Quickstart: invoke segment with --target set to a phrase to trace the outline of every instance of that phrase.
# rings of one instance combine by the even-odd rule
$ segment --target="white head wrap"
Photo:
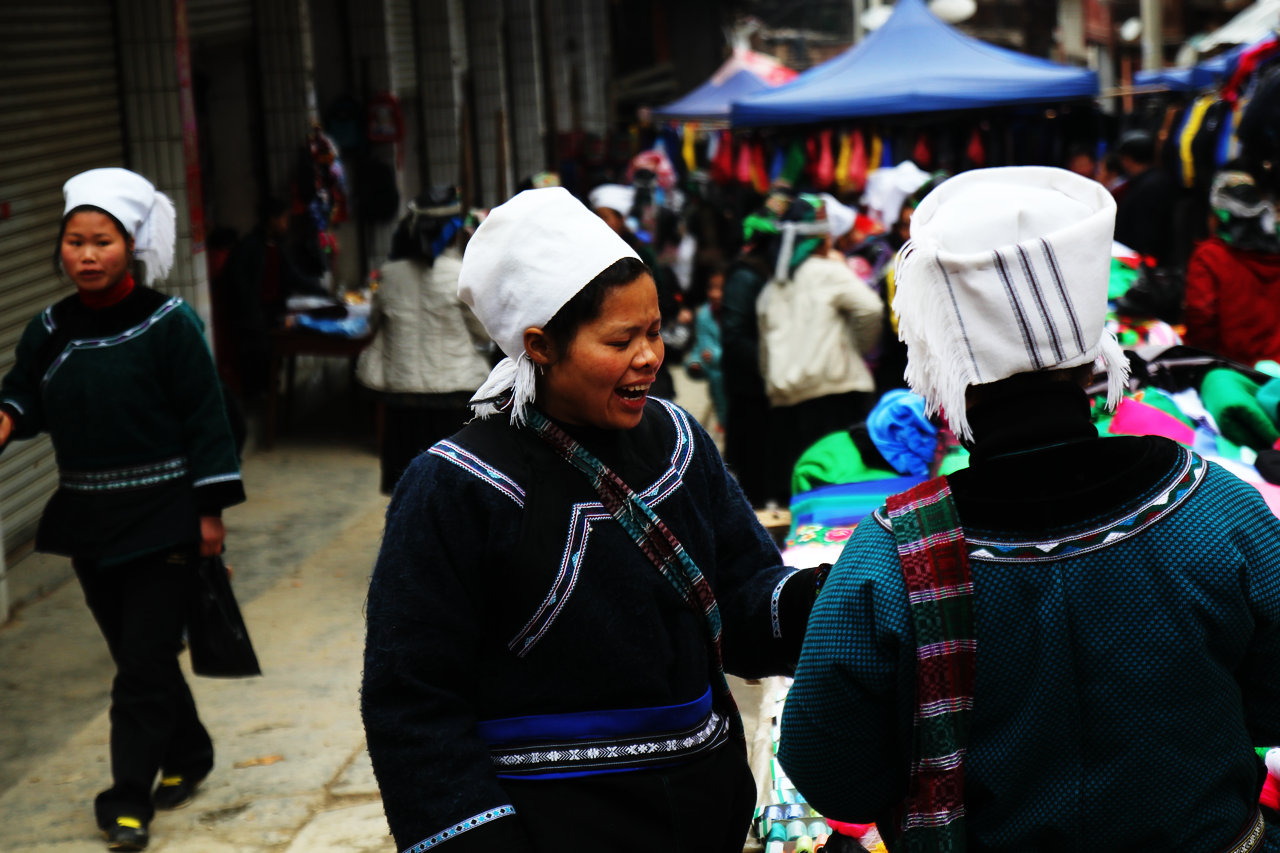
[[[88,205],[107,211],[124,226],[133,240],[135,257],[145,263],[147,285],[167,277],[173,265],[176,240],[176,211],[171,200],[144,177],[126,169],[113,167],[89,170],[73,177],[64,184],[64,217],[77,207]]]
[[[840,238],[851,231],[855,223],[856,213],[853,209],[839,201],[829,193],[823,193],[819,195],[824,201],[830,230],[830,234],[833,240]]]
[[[527,328],[544,326],[580,290],[619,259],[639,257],[608,225],[561,186],[523,191],[491,211],[467,245],[459,278],[459,298],[470,307],[506,356],[495,368],[470,401],[476,416],[483,418],[498,412],[497,401],[512,390],[511,423],[523,423],[525,406],[535,400],[535,367],[524,350],[524,333]]]
[[[899,252],[893,308],[899,318],[899,337],[908,344],[906,378],[911,388],[926,398],[930,413],[943,410],[955,434],[972,439],[965,406],[966,387],[993,382],[1019,373],[1072,367],[1102,361],[1109,375],[1108,406],[1118,404],[1128,375],[1128,362],[1113,335],[1104,326],[1116,204],[1103,185],[1060,168],[1012,167],[970,171],[944,181],[923,200],[911,220],[911,239]]]
[[[593,189],[589,195],[589,203],[593,210],[604,208],[615,210],[624,217],[628,215],[633,207],[635,195],[635,188],[618,184],[602,184]]]

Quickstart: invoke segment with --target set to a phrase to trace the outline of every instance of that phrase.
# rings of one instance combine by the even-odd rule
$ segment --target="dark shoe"
[[[194,793],[203,778],[192,778],[179,775],[163,777],[153,793],[153,804],[157,810],[172,810],[181,808],[189,804],[193,798]]]
[[[116,818],[114,824],[105,830],[107,839],[107,849],[115,851],[141,851],[147,847],[149,840],[148,828],[138,819],[126,816]]]

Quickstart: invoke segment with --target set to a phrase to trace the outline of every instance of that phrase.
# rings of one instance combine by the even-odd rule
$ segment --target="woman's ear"
[[[554,343],[541,327],[530,327],[525,330],[523,340],[525,352],[536,366],[542,367],[552,364],[556,359],[556,349]]]

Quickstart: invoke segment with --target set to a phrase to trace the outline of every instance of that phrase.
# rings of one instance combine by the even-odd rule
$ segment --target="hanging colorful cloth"
[[[769,170],[769,180],[771,185],[777,182],[780,177],[783,173],[786,161],[786,153],[783,145],[780,144],[775,147]]]
[[[840,135],[839,154],[836,160],[835,173],[836,186],[840,194],[847,194],[851,189],[849,170],[849,163],[851,155],[851,133],[844,133]]]
[[[918,134],[911,158],[923,169],[927,170],[931,169],[933,157],[931,145],[925,133],[922,132]]]
[[[738,183],[750,186],[753,184],[752,173],[752,153],[750,143],[744,140],[740,144],[736,160],[735,179]]]
[[[882,153],[879,161],[881,168],[891,168],[896,165],[891,146],[891,140],[886,136],[882,142]]]
[[[820,135],[819,152],[814,177],[817,188],[825,190],[831,187],[835,174],[835,165],[832,150],[833,130],[823,130]]]
[[[1192,188],[1195,183],[1195,165],[1192,148],[1192,144],[1208,110],[1217,99],[1216,92],[1200,96],[1188,111],[1187,117],[1179,133],[1178,144],[1182,182],[1185,188]]]
[[[718,135],[717,149],[711,165],[711,177],[713,181],[722,184],[727,184],[732,182],[734,178],[734,166],[732,136],[728,131],[721,131]]]
[[[973,708],[977,645],[972,616],[973,585],[964,536],[946,478],[938,477],[886,500],[906,587],[916,646],[916,695],[908,795],[895,809],[891,831],[901,835],[891,849],[911,853],[962,853],[966,850],[963,766]]]
[[[757,140],[751,147],[752,159],[752,187],[758,193],[763,195],[769,191],[770,183],[763,143]]]
[[[785,164],[779,182],[785,186],[794,187],[805,170],[808,161],[806,153],[806,144],[796,140],[788,146]]]
[[[697,613],[711,655],[711,686],[720,709],[728,716],[735,739],[744,751],[746,747],[743,726],[724,672],[721,636],[722,628],[718,603],[710,583],[673,533],[645,502],[613,471],[534,407],[526,408],[528,425],[567,462],[590,480],[602,504],[685,603]]]
[[[868,176],[872,173],[878,170],[881,166],[883,143],[879,132],[873,132],[871,138],[870,151],[868,157],[868,166],[867,170]]]
[[[849,157],[847,181],[852,191],[860,193],[865,189],[868,170],[867,155],[863,135],[860,130],[855,130],[850,135],[852,140],[850,157]]]
[[[974,168],[981,168],[985,166],[986,154],[982,138],[978,128],[973,127],[965,152],[967,157]]]
[[[683,125],[683,132],[681,150],[681,155],[688,171],[691,172],[695,171],[697,167],[695,142],[698,127],[697,123],[690,122]]]

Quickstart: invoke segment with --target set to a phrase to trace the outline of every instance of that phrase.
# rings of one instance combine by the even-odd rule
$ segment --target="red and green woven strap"
[[[947,853],[966,850],[963,766],[973,702],[976,650],[972,613],[972,580],[963,533],[946,478],[941,476],[887,500],[916,637],[916,702],[908,795],[898,807],[892,832],[900,836],[893,850]]]

